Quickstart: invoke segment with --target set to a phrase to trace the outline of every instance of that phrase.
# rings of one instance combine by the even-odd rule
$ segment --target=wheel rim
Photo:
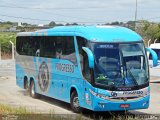
[[[80,107],[79,106],[79,102],[78,97],[74,97],[73,100],[73,106],[76,108]]]

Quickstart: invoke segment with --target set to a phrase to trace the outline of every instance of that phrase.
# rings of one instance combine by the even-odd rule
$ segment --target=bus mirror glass
[[[89,48],[85,47],[82,47],[83,50],[85,50],[83,51],[87,53],[89,65],[90,68],[94,68],[94,57],[92,52]]]

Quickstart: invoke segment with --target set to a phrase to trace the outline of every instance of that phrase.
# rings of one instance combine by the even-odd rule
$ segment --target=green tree
[[[159,38],[160,36],[157,36],[160,34],[158,34],[160,30],[159,26],[158,25],[153,23],[154,24],[150,24],[150,25],[146,31],[145,30],[145,34],[146,34],[148,38],[153,40]]]
[[[9,53],[11,52],[11,47],[9,41],[12,41],[15,45],[16,39],[16,33],[8,33],[0,32],[0,41],[2,52]]]
[[[121,24],[117,21],[113,22],[109,25],[117,25]]]
[[[142,20],[144,21],[138,21],[139,24],[136,28],[136,32],[137,32],[142,36],[145,41],[146,45],[149,39],[150,40],[151,38],[151,43],[153,43],[155,39],[159,39],[157,40],[160,41],[160,24],[156,23],[152,23],[147,21]]]
[[[57,25],[56,24],[54,21],[52,21],[49,23],[49,27],[53,27]]]

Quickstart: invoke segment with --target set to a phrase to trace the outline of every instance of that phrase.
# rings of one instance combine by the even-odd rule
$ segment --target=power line
[[[30,17],[19,17],[19,16],[11,16],[12,15],[0,14],[0,16],[3,16],[3,17],[16,18],[16,19],[38,20],[38,21],[49,21],[49,22],[54,20],[49,20],[49,19],[37,19],[37,18],[30,18]],[[85,24],[85,23],[92,23],[92,24],[95,23],[95,22],[81,22],[81,21],[77,21],[75,23],[84,23]],[[67,21],[55,21],[55,22],[63,22],[63,23],[67,23]],[[104,23],[104,22],[96,22],[96,23]],[[74,23],[74,22],[73,22]]]
[[[48,11],[43,11],[46,10],[49,9],[47,10],[55,9],[59,10],[64,9],[90,9],[95,8],[93,9],[98,8],[105,8],[103,7],[81,7],[71,8],[67,7],[69,8],[65,7],[67,8],[63,7],[64,8],[60,7],[48,8],[37,7],[33,8],[35,7],[30,7],[18,6],[14,5],[13,7],[13,3],[12,5],[0,5],[0,7],[5,8],[11,8],[18,9],[16,8],[21,9],[30,9],[28,10],[32,9],[38,11],[36,12],[46,13],[50,15],[52,15],[50,14],[63,17],[77,19],[83,19],[81,17],[73,16],[64,15],[55,13]],[[135,23],[137,20],[137,0],[136,1],[136,5],[135,18]],[[34,19],[32,20],[47,21],[51,21],[49,20],[44,20],[38,19]],[[157,18],[148,18],[147,20],[157,19],[160,17],[155,17]],[[94,23],[94,22],[79,22],[82,23]],[[105,23],[103,22],[95,22],[97,23]],[[61,21],[59,22],[63,22],[65,21]],[[32,18],[30,19],[29,17],[30,21]],[[85,19],[84,17],[83,20]],[[88,21],[88,19],[86,20]]]
[[[47,13],[51,15],[52,14],[52,15],[62,16],[62,17],[66,17],[66,18],[73,18],[73,19],[82,19],[81,17],[74,16],[74,17],[73,16],[63,15],[62,14],[53,13],[54,12],[44,11],[44,10],[42,11],[42,8],[32,8],[32,7],[20,7],[20,6],[6,6],[6,5],[4,6],[4,5],[0,5],[0,7],[4,7],[4,8],[14,8],[17,9],[18,8],[18,9],[29,9],[30,10],[30,9],[33,9],[33,10],[38,10],[38,12],[41,12],[41,13]],[[83,18],[83,19],[85,19]]]
[[[0,7],[11,8],[18,8],[22,9],[20,8],[24,9],[28,9],[31,10],[29,9],[37,10],[37,11],[42,13],[46,13],[50,15],[54,15],[68,18],[78,19],[82,19],[82,17],[72,16],[64,15],[55,13],[48,11],[44,11],[44,9],[73,9],[71,8],[38,8],[26,7],[18,6],[14,6],[0,5]],[[91,18],[88,19],[83,17],[83,20],[89,21]],[[102,8],[100,7],[88,7],[85,9],[90,8]],[[96,23],[94,22],[79,22],[82,23]],[[82,8],[72,8],[75,9],[84,9]],[[105,23],[103,22],[95,22],[98,23]],[[96,21],[98,21],[97,19]]]
[[[43,21],[47,21],[50,22],[55,20],[47,19],[43,19],[33,18],[27,17],[13,16],[4,14],[0,14],[0,16],[12,18],[20,19],[24,19],[25,21],[25,19],[30,20],[34,20]],[[91,23],[93,24],[96,23],[100,23],[98,24],[102,23],[106,23],[102,21],[91,22],[93,21],[85,22],[80,21],[76,21],[71,23],[85,23],[83,24],[87,23]],[[146,20],[159,19],[160,17],[154,17],[150,18],[146,19]],[[60,22],[67,23],[67,21],[54,21],[56,22]],[[6,20],[0,19],[1,21],[5,21]],[[122,21],[125,22],[129,22],[127,21]],[[139,20],[140,20],[140,19],[139,18]],[[137,19],[137,21],[138,21],[138,20]]]
[[[52,20],[41,19],[33,18],[21,17],[13,16],[1,14],[0,15],[1,16],[13,18],[17,18],[24,19],[32,20],[45,21],[50,21]],[[62,21],[61,20],[61,22],[62,22]]]
[[[28,5],[24,6],[18,6],[15,4],[8,2],[4,1],[2,1],[8,5],[0,5],[0,7],[5,8],[12,8],[17,9],[15,8],[22,9],[30,9],[28,10],[32,9],[38,11],[36,12],[47,13],[50,15],[55,15],[64,17],[68,18],[72,18],[80,20],[78,19],[82,19],[82,18],[82,17],[72,16],[65,15],[54,13],[53,12],[55,11],[49,12],[51,11],[45,11],[48,10],[52,10],[50,9],[59,10],[63,10],[61,9],[67,10],[67,9],[71,10],[71,9],[75,10],[78,9],[76,10],[81,9],[90,9],[101,8],[99,9],[106,8],[101,6],[102,7],[97,6],[99,7],[95,6],[91,7],[46,7],[48,8],[42,7],[28,7]],[[83,23],[81,24],[86,23],[96,23],[94,22],[78,22],[79,23]],[[86,20],[87,21],[91,19],[92,18],[87,19],[83,17],[83,18],[83,20]],[[106,23],[104,22],[95,22],[98,23]],[[60,21],[61,22],[66,22],[64,21]],[[43,21],[45,20],[41,20],[39,21]],[[59,21],[55,21],[55,22],[59,22]],[[76,24],[77,22],[77,21],[75,22]],[[8,14],[7,16],[9,17]],[[29,19],[31,20],[30,17]],[[49,21],[48,19],[47,21]]]
[[[51,8],[47,7],[48,8],[40,7],[31,7],[17,6],[12,6],[4,5],[0,5],[0,7],[9,8],[17,8],[30,9],[44,9],[42,10],[47,9],[58,9],[56,10],[61,9],[59,10],[64,9],[70,9],[68,10],[72,9],[76,10],[77,8],[77,10],[82,9],[96,9],[94,8],[99,9],[103,9],[107,7],[74,7],[76,8],[72,7],[49,7]]]

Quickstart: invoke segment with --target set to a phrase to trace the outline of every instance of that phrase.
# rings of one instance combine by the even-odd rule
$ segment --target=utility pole
[[[137,0],[136,0],[136,4],[135,15],[135,30],[136,32],[136,27],[137,15]]]
[[[1,59],[1,42],[0,44],[0,61]]]

